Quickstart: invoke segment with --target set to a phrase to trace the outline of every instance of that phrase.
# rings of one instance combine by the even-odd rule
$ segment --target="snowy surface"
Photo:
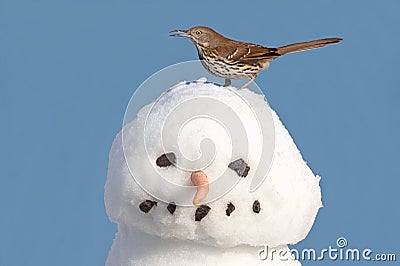
[[[302,158],[294,142],[274,111],[272,111],[262,96],[247,90],[236,91],[259,113],[271,112],[275,129],[275,155],[268,177],[258,190],[253,193],[248,192],[254,173],[254,167],[259,159],[259,141],[256,135],[245,150],[230,150],[231,141],[226,139],[223,132],[204,121],[193,122],[188,129],[178,136],[177,145],[171,145],[169,149],[179,149],[186,157],[199,158],[199,143],[207,128],[207,137],[216,140],[216,154],[213,163],[203,170],[211,180],[226,170],[228,164],[234,158],[243,157],[252,168],[246,178],[241,178],[233,189],[217,200],[207,204],[212,210],[199,222],[194,222],[195,206],[187,207],[177,206],[174,215],[168,212],[166,203],[160,201],[147,194],[135,181],[131,174],[149,179],[157,188],[157,180],[151,180],[157,157],[164,153],[160,138],[162,124],[159,120],[166,116],[175,104],[196,92],[221,100],[237,109],[242,108],[241,117],[252,128],[252,118],[240,103],[230,99],[226,89],[210,84],[182,84],[171,90],[167,98],[157,103],[156,109],[146,105],[138,114],[137,119],[125,126],[123,141],[121,132],[116,136],[110,152],[108,176],[105,188],[105,203],[109,218],[118,224],[118,232],[106,265],[172,265],[171,259],[175,261],[175,265],[184,265],[185,261],[191,265],[206,265],[214,265],[214,261],[219,261],[219,265],[258,265],[257,250],[264,245],[285,248],[287,244],[294,244],[305,238],[312,226],[319,209],[322,205],[319,183],[319,177],[314,175]],[[190,185],[190,173],[174,166],[157,170],[168,180],[184,185]],[[159,192],[171,203],[180,192],[159,185]],[[146,214],[137,207],[145,200],[154,200],[158,203]],[[225,215],[228,202],[235,204],[235,211],[229,216]],[[298,265],[297,262],[272,261],[270,265]],[[261,209],[259,213],[253,212],[252,205],[255,200],[260,201]],[[234,171],[227,172],[237,181],[238,176]],[[213,189],[213,183],[210,183],[210,193]],[[143,137],[147,145],[143,146]]]
[[[257,255],[259,247],[243,246],[239,246],[228,249],[202,245],[187,241],[165,240],[132,230],[130,226],[122,225],[119,227],[113,247],[108,257],[106,264],[108,266],[124,265],[125,266],[141,266],[145,265],[152,266],[212,266],[216,265],[245,266],[249,265],[254,266],[301,266],[300,262],[296,261],[291,257],[287,246],[283,246],[276,248],[273,252],[270,248],[265,260],[260,260]],[[281,250],[286,251],[280,258],[278,254]]]

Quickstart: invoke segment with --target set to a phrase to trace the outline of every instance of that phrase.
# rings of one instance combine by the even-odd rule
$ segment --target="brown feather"
[[[329,44],[336,43],[340,42],[343,39],[339,38],[324,38],[326,39],[322,39],[304,42],[297,43],[284,46],[277,48],[278,53],[282,55],[289,53],[307,50],[311,49],[318,48],[325,46]]]
[[[271,61],[281,55],[277,53],[277,48],[269,48],[254,44],[235,41],[234,40],[230,40],[222,45],[214,48],[215,51],[220,57],[231,61],[243,63],[256,63],[261,60],[266,60]]]

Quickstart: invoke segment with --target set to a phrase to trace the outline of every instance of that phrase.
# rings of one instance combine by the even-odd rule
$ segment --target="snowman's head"
[[[269,244],[273,246],[297,242],[304,238],[310,229],[318,209],[321,205],[318,181],[303,161],[288,133],[262,96],[247,90],[234,91],[211,84],[183,83],[174,87],[153,103],[144,107],[133,121],[125,126],[123,131],[117,138],[110,153],[110,162],[108,179],[106,187],[106,203],[109,216],[115,221],[152,235],[198,242],[216,246],[257,245]],[[275,156],[272,165],[263,161],[263,148],[270,149]],[[272,125],[263,124],[253,117],[255,113],[259,117],[271,117]],[[229,109],[234,111],[227,121],[222,121],[220,114]],[[263,183],[264,177],[264,172],[269,174]],[[221,108],[220,102],[226,103]]]

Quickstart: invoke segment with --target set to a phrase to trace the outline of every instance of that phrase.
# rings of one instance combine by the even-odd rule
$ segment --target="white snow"
[[[274,250],[269,249],[268,255],[265,260],[260,260],[257,255],[260,248],[248,246],[238,246],[228,249],[198,244],[192,241],[180,241],[168,239],[162,239],[139,232],[126,225],[120,225],[111,251],[106,262],[106,266],[134,266],[203,266],[205,265],[210,266],[219,265],[240,266],[301,266],[300,262],[295,260],[291,257],[287,246],[283,246],[279,247]],[[282,251],[286,251],[280,258],[278,253]]]
[[[118,231],[107,261],[107,265],[206,265],[289,265],[301,265],[295,261],[260,261],[257,256],[257,250],[265,245],[287,249],[287,244],[294,244],[305,238],[312,226],[319,209],[322,205],[319,183],[320,178],[314,175],[302,158],[294,142],[274,111],[272,111],[262,96],[245,89],[236,92],[207,83],[181,83],[170,90],[157,102],[144,107],[139,112],[136,120],[126,125],[122,131],[116,136],[110,152],[108,176],[105,188],[105,201],[108,217],[118,225]],[[148,185],[159,195],[168,202],[176,202],[181,199],[193,197],[194,190],[187,193],[168,185],[171,181],[184,186],[190,185],[190,171],[172,166],[165,168],[160,168],[155,165],[156,158],[165,153],[164,149],[182,155],[177,157],[177,163],[182,159],[183,168],[202,168],[212,182],[224,173],[233,180],[239,181],[235,187],[216,201],[206,203],[212,210],[200,221],[194,221],[196,206],[177,206],[174,214],[169,213],[165,203],[149,195],[135,181],[131,174]],[[250,183],[254,178],[255,166],[259,163],[262,140],[256,133],[258,124],[248,105],[243,104],[244,98],[256,113],[268,115],[271,111],[275,130],[275,148],[274,159],[267,178],[253,194],[249,192]],[[235,135],[229,126],[225,128],[218,123],[202,118],[189,121],[182,130],[186,118],[202,112],[207,115],[216,111],[211,100],[202,110],[201,104],[190,102],[191,109],[182,104],[192,97],[206,97],[221,102],[238,113],[237,126],[248,132],[248,146],[232,148],[233,143],[241,143],[238,139],[242,135]],[[243,158],[251,167],[247,177],[241,178],[226,166],[236,158]],[[204,155],[203,139],[210,139],[214,142],[212,163],[207,165],[209,153]],[[158,203],[146,214],[137,207],[145,200],[154,200]],[[228,217],[225,212],[228,202],[235,204],[235,211]],[[260,213],[253,213],[252,206],[255,200],[260,201],[261,209]],[[210,192],[218,190],[217,183],[210,183]],[[264,132],[271,132],[271,125],[265,125]],[[162,175],[166,180],[160,181],[154,173]],[[176,116],[172,119],[163,122],[171,114]],[[167,134],[178,130],[180,134]],[[184,155],[191,160],[183,160]],[[238,100],[238,95],[243,98]]]

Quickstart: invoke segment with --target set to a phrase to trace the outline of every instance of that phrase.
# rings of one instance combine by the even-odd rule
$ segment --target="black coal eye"
[[[202,34],[202,31],[201,30],[197,30],[196,29],[195,34],[198,35]]]
[[[229,168],[233,170],[241,177],[245,177],[247,176],[250,169],[250,166],[241,158],[238,159],[232,162],[228,165],[228,169]]]
[[[172,152],[161,155],[161,156],[158,157],[156,161],[156,165],[160,167],[167,167],[176,163],[176,157],[174,153]]]

